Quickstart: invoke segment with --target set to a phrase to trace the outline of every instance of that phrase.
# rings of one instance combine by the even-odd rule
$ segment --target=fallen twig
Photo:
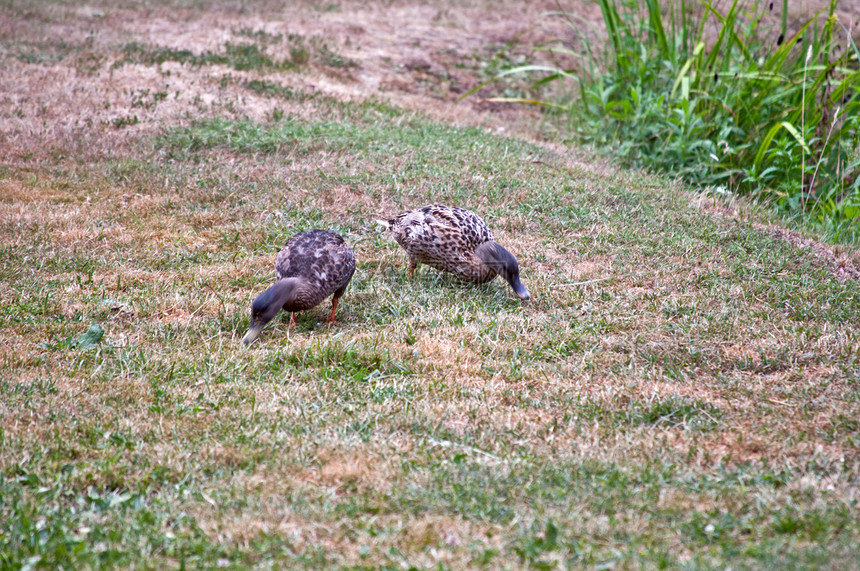
[[[610,280],[612,279],[612,276],[607,277],[590,280],[579,282],[575,282],[562,284],[558,284],[553,287],[563,287],[580,286]]]

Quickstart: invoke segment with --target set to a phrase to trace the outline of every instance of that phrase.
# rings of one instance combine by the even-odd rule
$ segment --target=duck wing
[[[442,205],[431,205],[406,212],[389,221],[389,226],[397,242],[411,253],[454,251],[463,255],[470,254],[482,243],[494,240],[485,222],[474,212],[457,207],[450,207]]]
[[[343,289],[349,282],[355,270],[355,259],[353,251],[340,235],[332,231],[315,229],[299,233],[289,239],[277,257],[275,265],[277,279],[290,278],[302,278],[306,283],[308,288],[315,292],[314,297],[320,301],[337,290]]]

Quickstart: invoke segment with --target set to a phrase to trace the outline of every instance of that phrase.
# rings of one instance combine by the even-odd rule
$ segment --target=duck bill
[[[530,300],[530,295],[528,291],[518,279],[513,279],[515,280],[511,280],[510,284],[512,288],[518,297],[522,300]]]
[[[265,323],[255,323],[248,331],[242,340],[245,346],[249,345],[259,337],[264,327]]]

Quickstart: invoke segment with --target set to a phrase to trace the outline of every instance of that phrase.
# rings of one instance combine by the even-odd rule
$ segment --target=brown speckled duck
[[[521,300],[528,300],[530,295],[519,279],[519,266],[514,256],[494,240],[485,222],[475,213],[465,209],[440,205],[431,205],[405,212],[385,222],[398,244],[406,250],[409,258],[408,277],[412,277],[417,266],[422,263],[443,271],[451,272],[466,282],[485,283],[500,275],[507,281]]]
[[[252,306],[251,325],[243,340],[245,346],[257,339],[265,325],[274,318],[281,309],[291,313],[290,325],[296,324],[294,312],[310,309],[321,303],[325,298],[332,294],[332,309],[329,323],[333,323],[339,299],[344,293],[355,270],[355,259],[353,251],[340,235],[331,231],[315,229],[299,233],[290,238],[277,257],[275,265],[276,282],[254,300]]]

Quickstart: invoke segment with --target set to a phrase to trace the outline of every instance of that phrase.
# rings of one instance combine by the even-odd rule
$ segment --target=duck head
[[[508,282],[518,297],[522,300],[526,300],[530,299],[530,295],[528,291],[521,282],[519,276],[519,267],[516,259],[510,252],[496,242],[486,242],[477,248],[476,253],[483,263],[489,267]]]
[[[250,327],[243,339],[243,343],[247,346],[259,337],[265,325],[275,317],[284,305],[295,298],[297,291],[298,279],[286,278],[278,281],[262,293],[253,301],[251,311],[251,322]]]

